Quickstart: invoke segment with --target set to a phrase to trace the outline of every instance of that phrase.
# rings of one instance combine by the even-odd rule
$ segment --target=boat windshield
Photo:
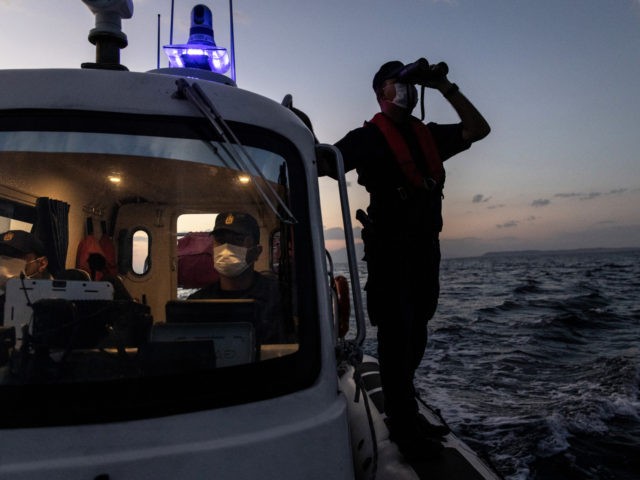
[[[295,391],[313,383],[318,367],[313,298],[300,296],[315,291],[308,261],[311,242],[301,225],[307,224],[305,181],[299,152],[287,138],[255,126],[236,124],[232,127],[261,174],[243,172],[203,119],[152,117],[140,115],[111,116],[48,111],[0,118],[0,400],[4,407],[0,427],[10,427],[107,421],[150,417],[252,401]],[[299,221],[295,224],[285,223],[260,192],[269,188]]]

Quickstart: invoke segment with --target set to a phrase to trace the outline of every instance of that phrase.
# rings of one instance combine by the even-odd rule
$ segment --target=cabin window
[[[101,233],[91,236],[91,251],[104,253],[105,267],[94,281],[78,280],[79,271],[61,272],[72,277],[28,279],[28,300],[18,278],[7,284],[0,325],[0,401],[8,415],[0,415],[0,428],[127,420],[214,408],[285,395],[313,385],[320,369],[319,312],[308,207],[307,182],[300,151],[290,139],[264,128],[238,123],[232,126],[255,166],[242,165],[229,156],[230,146],[203,119],[136,115],[110,115],[48,110],[0,118],[0,227],[28,230],[38,221],[36,209],[28,204],[39,197],[55,198],[68,204],[68,231],[51,233],[64,240],[55,246],[66,250],[65,270],[75,270],[77,245],[86,238],[85,224],[88,207],[106,221]],[[228,282],[233,273],[223,278],[213,267],[212,229],[219,214],[232,212],[252,216],[258,227],[258,245],[238,245],[232,234],[225,243],[251,267],[251,278],[260,278],[259,283]],[[213,275],[194,282],[185,274],[204,273]],[[193,253],[205,255],[191,263],[181,261]],[[191,249],[182,250],[185,239],[195,239]],[[7,194],[17,184],[20,193]],[[282,213],[288,208],[296,220]]]
[[[27,205],[8,199],[0,198],[0,233],[9,230],[21,230],[30,231],[36,216],[36,211],[35,207]]]
[[[177,238],[177,261],[176,265],[177,277],[177,298],[183,301],[200,289],[216,281],[218,276],[213,267],[213,239],[210,235],[218,213],[190,213],[178,215],[176,224]]]
[[[138,275],[144,275],[149,272],[151,265],[151,259],[150,255],[151,241],[149,234],[145,229],[138,229],[133,232],[132,239],[132,257],[131,268],[132,272]]]

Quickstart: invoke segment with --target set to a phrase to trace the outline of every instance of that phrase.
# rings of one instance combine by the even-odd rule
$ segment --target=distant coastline
[[[443,260],[452,259],[479,258],[489,258],[515,256],[536,256],[594,254],[600,254],[623,253],[627,252],[640,251],[640,246],[636,247],[600,248],[557,249],[542,250],[532,249],[528,250],[498,251],[488,252],[477,255],[443,255]],[[347,264],[347,258],[346,249],[339,249],[330,252],[332,259],[335,264]],[[364,254],[363,249],[363,245],[360,243],[356,245],[356,258],[358,262],[362,261]]]
[[[514,256],[527,256],[550,255],[584,254],[603,253],[621,253],[635,251],[640,251],[640,247],[623,247],[621,248],[589,248],[569,249],[547,250],[530,250],[508,251],[487,252],[479,256],[481,257]]]

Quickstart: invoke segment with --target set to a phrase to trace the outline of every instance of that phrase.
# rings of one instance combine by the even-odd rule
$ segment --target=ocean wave
[[[486,449],[499,470],[508,480],[593,479],[640,479],[640,310],[637,292],[640,285],[640,256],[634,255],[585,255],[520,258],[458,260],[443,262],[441,301],[436,316],[429,324],[429,346],[416,378],[416,386],[426,400],[440,409],[456,433],[474,448]],[[371,329],[365,348],[375,355],[375,329]]]
[[[558,413],[554,413],[545,419],[545,424],[548,432],[544,437],[539,440],[537,447],[538,456],[545,457],[551,456],[564,451],[568,449],[570,446],[568,439],[570,434],[564,417]]]
[[[513,290],[514,294],[540,294],[545,292],[545,290],[542,286],[542,282],[532,278],[528,278],[525,284],[516,286]]]
[[[505,300],[501,305],[481,308],[478,311],[478,313],[491,314],[498,314],[505,311],[511,311],[520,309],[525,307],[525,305],[519,302],[514,301],[510,300]]]

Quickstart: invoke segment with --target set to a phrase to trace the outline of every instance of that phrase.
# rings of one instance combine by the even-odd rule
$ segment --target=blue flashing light
[[[207,70],[222,74],[228,71],[230,67],[230,59],[226,49],[218,47],[209,47],[204,45],[192,44],[187,44],[183,45],[170,45],[162,47],[169,59],[170,67],[175,68],[194,68]]]
[[[231,62],[226,48],[215,46],[211,9],[203,5],[196,5],[191,11],[191,24],[189,40],[187,44],[177,44],[164,46],[163,49],[169,60],[171,68],[193,68],[211,71],[222,74],[229,70]]]

